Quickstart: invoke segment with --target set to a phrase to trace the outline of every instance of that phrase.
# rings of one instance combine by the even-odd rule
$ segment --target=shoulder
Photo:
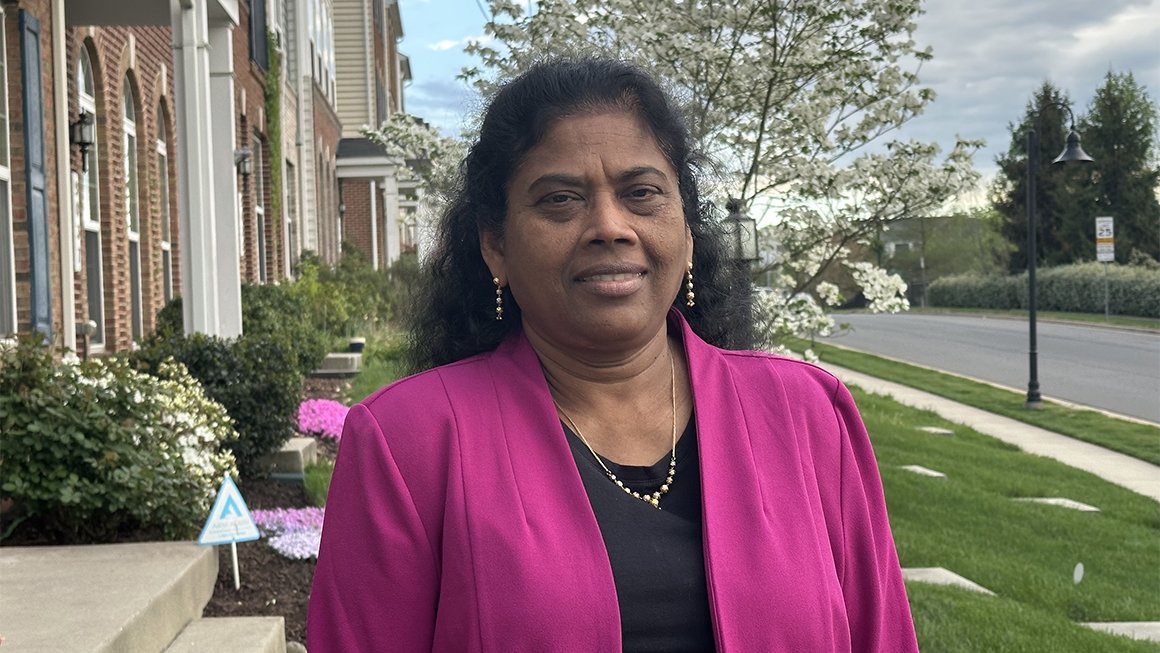
[[[711,346],[708,355],[716,358],[730,371],[730,375],[736,380],[741,391],[763,393],[779,388],[792,398],[815,397],[832,401],[836,399],[845,391],[839,380],[828,371],[806,361],[765,352],[722,350]]]
[[[466,359],[437,367],[400,379],[383,387],[366,397],[360,404],[381,425],[405,421],[410,424],[430,422],[450,415],[458,402],[456,388],[477,386],[490,377],[488,358],[494,354],[489,352]]]

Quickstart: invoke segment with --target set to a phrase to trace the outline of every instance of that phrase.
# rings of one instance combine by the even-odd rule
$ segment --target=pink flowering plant
[[[298,428],[301,433],[313,434],[338,440],[341,436],[346,416],[349,411],[348,407],[337,401],[325,399],[307,399],[300,404],[298,414]]]
[[[308,507],[288,509],[252,510],[251,515],[269,545],[282,555],[288,558],[298,560],[317,558],[320,541],[324,511],[322,507]]]

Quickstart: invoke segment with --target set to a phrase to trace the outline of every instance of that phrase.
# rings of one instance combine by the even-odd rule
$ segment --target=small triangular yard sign
[[[208,518],[198,539],[199,544],[208,546],[256,540],[260,538],[260,533],[239,490],[231,477],[227,474],[218,492]]]

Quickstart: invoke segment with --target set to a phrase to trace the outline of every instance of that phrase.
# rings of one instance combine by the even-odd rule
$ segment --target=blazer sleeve
[[[838,571],[849,622],[852,650],[866,652],[917,652],[918,648],[911,614],[895,546],[888,519],[880,475],[867,431],[848,390],[839,382],[835,391],[834,405],[841,433],[840,471],[841,531]]]
[[[312,653],[374,651],[388,649],[400,652],[432,650],[439,582],[435,552],[416,504],[378,422],[364,406],[356,405],[348,414],[326,504],[324,524],[308,611],[307,634],[308,648]]]

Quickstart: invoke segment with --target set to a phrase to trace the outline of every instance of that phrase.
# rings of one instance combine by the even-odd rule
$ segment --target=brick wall
[[[129,80],[136,136],[136,162],[140,283],[143,334],[154,329],[156,312],[164,305],[162,240],[161,173],[158,138],[164,135],[168,170],[170,239],[174,295],[180,292],[180,256],[175,133],[171,35],[168,27],[83,27],[68,30],[69,113],[72,118],[79,114],[77,75],[80,48],[86,48],[92,65],[96,92],[96,124],[102,257],[105,306],[106,350],[128,349],[132,341],[132,306],[130,258],[125,137],[125,81]],[[89,317],[84,258],[90,255],[81,244],[82,260],[75,279],[76,317],[81,322]],[[71,165],[79,171],[80,157],[74,147]]]
[[[343,228],[342,240],[354,246],[365,255],[368,261],[372,259],[371,198],[371,182],[367,179],[344,179],[340,182],[341,194],[341,201],[344,208],[342,224]]]
[[[278,264],[282,240],[280,216],[276,215],[271,200],[272,185],[270,151],[267,140],[267,120],[265,114],[265,71],[249,58],[250,16],[247,3],[239,3],[239,25],[233,30],[234,72],[237,117],[236,147],[250,147],[252,151],[254,175],[238,177],[239,189],[242,195],[242,209],[241,224],[243,243],[240,263],[243,281],[257,283],[261,278],[259,267],[258,225],[256,175],[260,172],[264,181],[261,201],[265,215],[266,278],[272,281],[280,277]],[[259,136],[262,146],[254,147],[254,136]]]

